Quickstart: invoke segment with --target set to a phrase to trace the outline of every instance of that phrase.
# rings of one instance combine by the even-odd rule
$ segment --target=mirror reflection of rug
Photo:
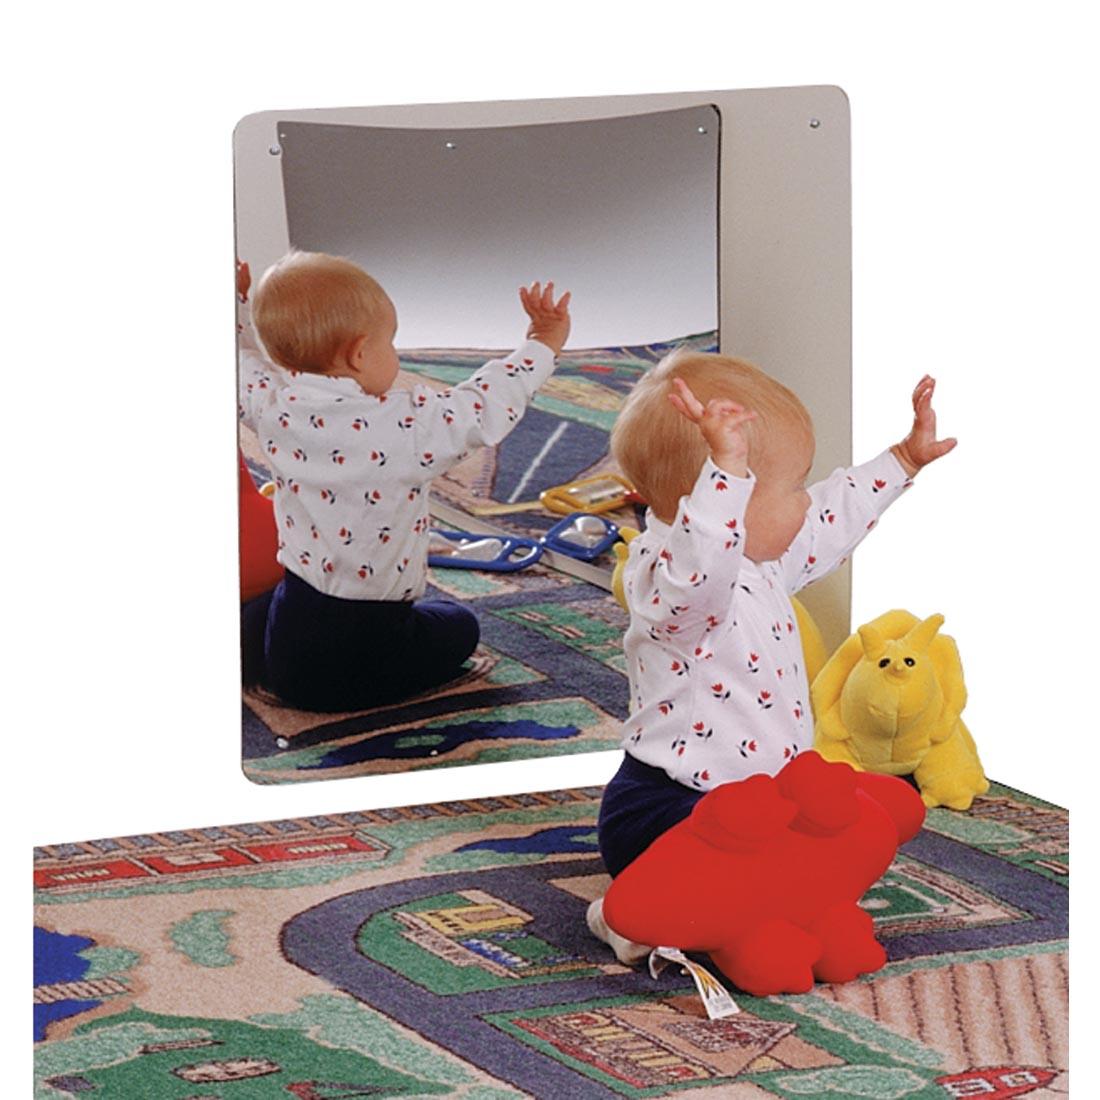
[[[257,783],[278,783],[494,761],[615,749],[619,741],[621,720],[625,717],[628,691],[621,641],[627,618],[608,592],[538,565],[518,574],[469,573],[456,570],[433,570],[432,580],[442,594],[465,601],[479,616],[483,640],[462,676],[441,688],[394,705],[348,714],[318,714],[291,709],[261,692],[244,693],[242,754],[246,774]]]
[[[453,1095],[480,1100],[643,1097],[850,1098],[1050,1097],[1067,1095],[1067,814],[1058,808],[997,784],[967,815],[938,808],[863,903],[874,917],[890,961],[880,973],[799,996],[738,997],[740,1015],[708,1022],[688,978],[666,971],[659,980],[622,966],[586,931],[584,909],[608,883],[595,844],[596,788],[516,795],[47,846],[35,852],[35,979],[36,1097],[97,1096],[101,1099],[292,1096],[305,1099]]]

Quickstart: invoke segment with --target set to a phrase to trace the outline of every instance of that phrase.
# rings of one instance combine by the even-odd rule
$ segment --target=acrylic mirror
[[[612,98],[277,112],[247,116],[235,132],[236,251],[256,279],[290,248],[344,256],[365,268],[383,287],[397,310],[398,389],[448,390],[521,342],[527,322],[515,291],[522,284],[549,279],[572,293],[572,333],[553,373],[499,444],[476,447],[432,481],[424,523],[430,558],[425,598],[452,601],[475,615],[481,638],[467,659],[436,682],[395,688],[401,671],[387,671],[380,698],[284,698],[262,682],[244,689],[243,758],[247,775],[258,782],[286,782],[616,748],[629,700],[621,638],[627,619],[610,592],[616,528],[640,521],[608,451],[608,434],[619,406],[638,378],[675,346],[724,351],[751,359],[798,391],[818,422],[818,471],[849,459],[850,252],[847,103],[837,88],[806,88]],[[312,512],[298,512],[295,537],[282,539],[267,494],[280,473],[268,450],[277,443],[241,426],[242,570],[261,573],[242,612],[245,654],[261,647],[269,603],[275,541],[306,556],[290,564],[294,579],[326,588],[325,561],[344,569],[390,568],[397,526],[364,510],[362,521],[343,525],[362,548],[358,558],[329,556],[301,541]],[[809,602],[827,638],[838,639],[847,629],[848,577],[840,575],[821,585]],[[348,438],[347,461],[369,461],[361,438]],[[301,487],[322,497],[326,479],[314,473]],[[314,469],[342,448],[311,456]]]

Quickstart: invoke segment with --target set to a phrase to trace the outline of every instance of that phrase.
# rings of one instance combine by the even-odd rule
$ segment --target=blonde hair
[[[668,522],[675,516],[679,499],[690,492],[709,451],[698,427],[682,415],[668,399],[674,377],[683,379],[703,405],[713,398],[729,398],[758,414],[744,426],[749,443],[749,465],[758,479],[767,478],[776,430],[801,431],[813,438],[812,420],[804,405],[793,392],[745,360],[715,354],[677,351],[664,358],[636,384],[618,416],[611,434],[611,451],[624,473],[651,507],[658,518]]]
[[[265,271],[252,295],[252,315],[257,334],[271,359],[285,368],[316,373],[327,373],[340,352],[355,339],[370,332],[381,321],[388,298],[381,286],[358,265],[346,259],[321,253],[292,250]]]

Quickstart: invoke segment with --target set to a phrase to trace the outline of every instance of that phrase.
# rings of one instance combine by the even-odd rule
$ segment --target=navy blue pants
[[[671,779],[664,770],[642,763],[626,753],[622,764],[605,789],[598,816],[598,841],[605,865],[611,876],[615,877],[661,835],[689,815],[705,792],[693,790]]]
[[[288,571],[275,589],[241,607],[242,669],[245,685],[261,685],[292,706],[319,712],[356,710],[401,700],[454,678],[478,643],[480,630],[476,616],[463,606],[447,601],[422,600],[417,602],[348,600],[324,594]]]

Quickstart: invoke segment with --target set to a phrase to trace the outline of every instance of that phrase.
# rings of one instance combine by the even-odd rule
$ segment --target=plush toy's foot
[[[984,794],[989,790],[990,784],[982,774],[964,774],[952,776],[935,776],[930,779],[922,775],[916,776],[920,784],[923,804],[929,808],[942,806],[955,810],[963,811],[970,810],[974,797]]]
[[[813,964],[820,954],[822,945],[818,939],[792,924],[781,920],[771,920],[750,932],[731,947],[710,953],[713,962],[737,987],[754,996],[767,996],[782,993],[805,993],[812,988],[814,981]]]
[[[620,962],[632,966],[637,965],[649,956],[653,948],[627,939],[612,930],[603,917],[603,898],[594,901],[589,905],[586,915],[586,920],[589,930],[597,939],[611,947]]]
[[[987,793],[990,786],[979,761],[973,740],[961,719],[951,735],[942,742],[932,745],[914,772],[914,778],[921,792],[925,805],[929,807],[942,806],[956,810],[969,810],[974,797]]]
[[[877,971],[886,963],[885,951],[875,938],[872,918],[855,903],[837,905],[826,911],[814,925],[813,931],[821,939],[824,949],[819,959],[814,963],[813,971],[816,978],[824,982],[841,983],[853,980],[861,974]]]
[[[942,806],[949,809],[960,811],[966,811],[970,809],[976,792],[968,792],[947,796],[925,792],[922,796],[923,803],[928,808],[936,808]],[[977,791],[979,795],[985,791]]]

